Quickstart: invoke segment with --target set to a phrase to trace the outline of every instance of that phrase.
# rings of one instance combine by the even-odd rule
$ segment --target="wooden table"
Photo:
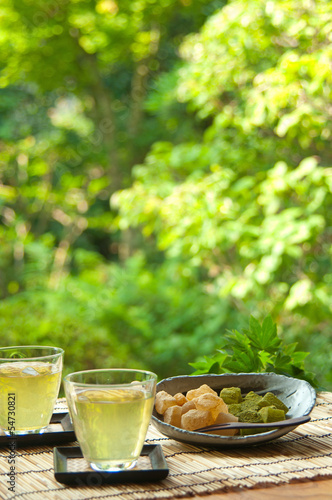
[[[289,485],[285,485],[267,488],[248,490],[247,489],[242,491],[207,495],[195,497],[200,500],[271,500],[290,499],[295,500],[299,499],[303,500],[317,500],[332,499],[332,479],[326,480],[316,480],[303,483],[294,483]]]

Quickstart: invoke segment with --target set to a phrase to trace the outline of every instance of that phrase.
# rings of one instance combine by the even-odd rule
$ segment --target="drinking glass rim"
[[[0,363],[4,361],[8,362],[31,361],[35,361],[41,359],[45,360],[46,359],[53,358],[58,355],[63,355],[65,351],[61,348],[52,346],[34,345],[23,345],[19,346],[14,346],[0,347],[0,352],[13,349],[53,349],[55,353],[51,354],[30,357],[14,358],[8,357],[8,358],[0,356]]]
[[[135,369],[125,368],[106,368],[102,369],[97,369],[85,370],[74,372],[68,374],[63,378],[64,382],[72,384],[77,386],[88,387],[94,386],[103,387],[111,387],[109,386],[116,387],[133,386],[132,382],[116,383],[93,383],[77,382],[69,380],[69,377],[86,373],[90,374],[94,373],[109,372],[122,372],[143,373],[151,375],[149,379],[142,381],[136,381],[139,383],[144,384],[153,380],[157,380],[157,374],[148,370]]]

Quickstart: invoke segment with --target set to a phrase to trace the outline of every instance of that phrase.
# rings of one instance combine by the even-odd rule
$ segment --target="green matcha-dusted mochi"
[[[288,411],[288,407],[278,398],[273,394],[274,393],[269,392],[264,395],[264,397],[258,402],[258,406],[261,408],[268,406],[273,406],[280,410],[283,410],[286,414]]]
[[[241,404],[241,408],[243,411],[248,410],[257,411],[261,408],[258,405],[257,401],[253,398],[251,399],[247,399],[243,400]]]
[[[236,404],[241,403],[242,401],[241,389],[238,387],[232,387],[228,388],[225,388],[220,391],[220,396],[227,405]]]
[[[285,420],[285,411],[277,408],[274,406],[266,406],[262,408],[258,412],[262,419],[265,423],[275,422]]]
[[[243,410],[237,415],[239,419],[240,422],[244,422],[259,423],[263,422],[262,416],[259,413],[259,412],[252,410]]]
[[[242,405],[240,404],[230,404],[229,406],[228,404],[228,409],[229,413],[237,417],[242,410]]]
[[[253,391],[251,391],[244,397],[245,401],[249,401],[253,402],[254,401],[257,405],[258,403],[258,402],[262,400],[262,396],[259,395]]]

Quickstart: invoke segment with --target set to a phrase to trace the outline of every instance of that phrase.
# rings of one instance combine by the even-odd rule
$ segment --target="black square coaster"
[[[9,436],[5,435],[2,431],[0,435],[0,447],[7,447],[15,442],[15,447],[37,446],[48,445],[54,445],[67,443],[75,441],[76,437],[74,431],[68,412],[64,412],[60,413],[53,413],[50,423],[43,433],[37,434],[32,434]]]
[[[54,471],[55,479],[59,482],[73,486],[96,486],[105,484],[122,483],[155,482],[163,479],[167,477],[169,471],[162,449],[160,445],[144,445],[137,466],[131,470],[112,472],[98,472],[93,470],[88,467],[86,462],[79,447],[58,447],[54,448]],[[74,466],[69,465],[71,461],[75,462]]]

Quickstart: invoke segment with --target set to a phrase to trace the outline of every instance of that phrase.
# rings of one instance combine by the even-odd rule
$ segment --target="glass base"
[[[118,463],[115,461],[89,462],[90,467],[94,470],[100,472],[118,472],[132,469],[133,468],[137,465],[137,460],[122,463]]]
[[[47,426],[44,427],[39,429],[19,430],[12,431],[4,430],[3,431],[6,436],[10,436],[12,437],[24,435],[33,434],[40,434],[44,433],[47,428]]]

